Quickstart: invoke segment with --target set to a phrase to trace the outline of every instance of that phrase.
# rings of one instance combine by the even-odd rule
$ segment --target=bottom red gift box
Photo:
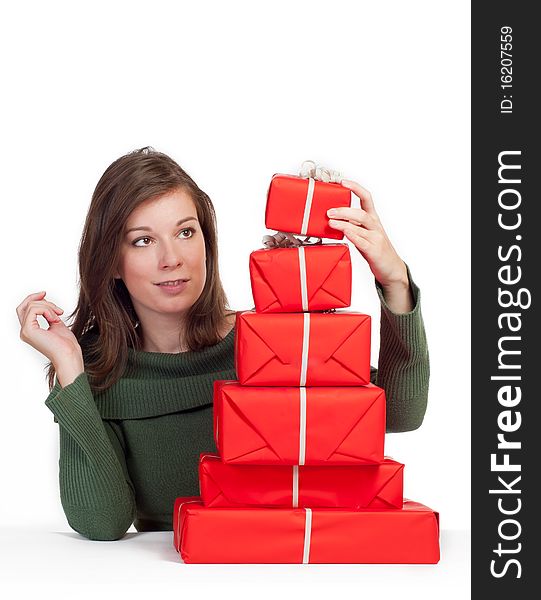
[[[405,499],[401,509],[367,509],[355,510],[336,508],[255,508],[205,507],[198,496],[175,499],[173,519],[174,545],[185,563],[407,563],[437,563],[439,559],[439,520],[438,513],[419,503]]]

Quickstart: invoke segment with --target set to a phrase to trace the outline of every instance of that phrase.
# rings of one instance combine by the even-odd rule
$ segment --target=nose
[[[173,270],[183,264],[183,260],[178,247],[179,246],[175,247],[174,242],[164,242],[161,246],[160,250],[161,250],[159,257],[159,268],[162,270]]]

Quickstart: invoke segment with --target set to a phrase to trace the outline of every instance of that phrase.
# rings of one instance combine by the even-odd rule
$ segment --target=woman
[[[28,295],[16,309],[21,325],[20,337],[50,359],[48,376],[50,393],[45,402],[60,427],[60,492],[62,505],[71,528],[92,540],[115,540],[121,538],[133,522],[138,531],[171,530],[174,498],[198,494],[198,460],[201,452],[215,452],[212,413],[213,382],[217,379],[237,379],[234,363],[234,311],[229,310],[219,276],[215,214],[211,200],[171,158],[148,147],[124,155],[107,168],[94,191],[79,250],[80,296],[69,327],[59,317],[64,311],[45,297],[46,291]],[[382,308],[379,370],[372,368],[372,381],[387,390],[387,431],[404,431],[418,428],[424,418],[428,388],[429,364],[418,289],[388,239],[375,212],[370,194],[354,181],[341,182],[361,198],[362,208],[337,208],[331,216],[330,226],[340,229],[365,258],[374,274]],[[48,321],[49,329],[39,328],[38,314]]]

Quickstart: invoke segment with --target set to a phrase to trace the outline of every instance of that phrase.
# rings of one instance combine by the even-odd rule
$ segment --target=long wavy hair
[[[120,157],[106,169],[95,188],[83,230],[78,252],[79,272],[79,296],[75,310],[67,317],[74,322],[68,325],[81,345],[87,375],[93,392],[105,391],[120,379],[127,364],[128,347],[141,351],[143,343],[137,321],[137,316],[124,281],[114,278],[126,222],[131,212],[141,203],[178,189],[189,192],[195,204],[205,243],[206,253],[206,281],[200,297],[187,312],[183,340],[190,350],[197,351],[219,342],[228,312],[228,302],[219,275],[216,217],[213,205],[208,195],[200,189],[191,177],[170,157],[147,146]],[[55,369],[52,363],[46,364],[49,390],[54,387]],[[98,335],[84,336],[89,331]]]

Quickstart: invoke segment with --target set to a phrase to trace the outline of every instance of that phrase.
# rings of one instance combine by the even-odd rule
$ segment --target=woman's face
[[[185,311],[193,305],[199,297],[204,287],[206,278],[206,254],[203,234],[198,219],[195,205],[189,193],[183,190],[177,190],[140,204],[130,215],[125,226],[118,269],[115,277],[119,277],[123,280],[139,318],[143,315],[151,317],[153,313],[164,313],[177,314]],[[158,284],[179,279],[188,280],[175,287],[168,287]]]

